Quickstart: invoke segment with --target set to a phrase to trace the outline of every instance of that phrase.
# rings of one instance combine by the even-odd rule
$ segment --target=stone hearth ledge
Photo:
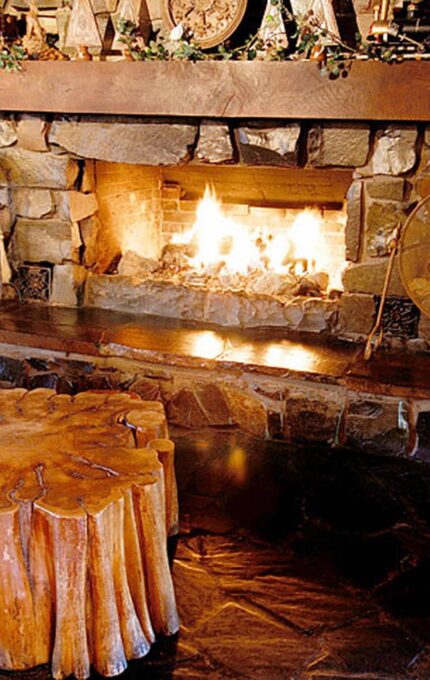
[[[326,299],[298,296],[283,299],[267,295],[254,293],[250,295],[243,291],[236,291],[217,289],[212,290],[203,286],[156,278],[152,275],[145,279],[119,275],[100,275],[88,274],[85,292],[85,306],[144,315],[150,315],[213,324],[234,328],[245,328],[278,327],[288,331],[293,330],[316,333],[333,331],[336,325],[339,307],[338,301]]]
[[[326,343],[320,339],[307,343],[289,338],[279,332],[204,330],[186,324],[151,318],[136,320],[132,316],[99,310],[67,310],[38,307],[20,307],[14,303],[2,303],[0,319],[0,383],[3,387],[21,386],[27,388],[50,387],[63,394],[89,389],[110,389],[135,392],[145,399],[160,399],[164,404],[171,424],[186,428],[217,427],[238,428],[257,437],[282,440],[296,444],[350,445],[371,452],[389,455],[411,455],[417,446],[416,422],[430,415],[429,356],[414,354],[379,354],[366,364],[362,359],[362,348],[346,343]]]

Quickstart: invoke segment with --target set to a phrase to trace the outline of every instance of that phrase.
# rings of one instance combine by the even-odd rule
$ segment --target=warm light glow
[[[209,359],[213,359],[222,354],[225,349],[225,344],[221,337],[212,331],[200,331],[195,334],[190,334],[190,340],[191,350],[194,355],[200,358]]]
[[[140,255],[145,256],[148,252],[147,244],[145,241],[146,234],[145,223],[148,221],[147,208],[145,201],[139,201],[135,193],[130,191],[129,198],[129,218],[126,224],[122,224],[118,231],[118,237],[122,255],[128,251],[133,251]]]
[[[318,355],[310,348],[285,341],[274,343],[267,346],[261,359],[266,365],[270,366],[285,367],[287,370],[293,368],[298,371],[309,372],[314,371],[318,360]]]
[[[239,447],[235,447],[230,452],[227,461],[227,471],[230,479],[239,486],[243,485],[247,479],[247,456],[245,450]]]
[[[341,287],[340,274],[343,267],[343,258],[332,254],[330,244],[325,240],[322,228],[324,219],[319,210],[306,209],[298,213],[292,224],[285,215],[284,222],[273,228],[263,224],[251,227],[227,216],[212,187],[207,186],[204,195],[197,208],[195,224],[186,233],[172,236],[172,243],[190,245],[189,264],[194,270],[206,272],[210,274],[216,272],[219,279],[224,275],[231,277],[225,283],[230,286],[235,283],[231,276],[250,274],[257,271],[261,273],[270,272],[282,275],[297,275],[327,272],[330,276],[330,287]]]

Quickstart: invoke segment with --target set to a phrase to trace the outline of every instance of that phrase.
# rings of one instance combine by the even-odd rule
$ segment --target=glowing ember
[[[171,243],[186,245],[189,265],[194,271],[209,274],[217,273],[218,279],[226,278],[226,283],[231,285],[235,275],[263,275],[269,273],[287,276],[326,272],[330,274],[331,287],[341,288],[340,276],[343,265],[343,257],[332,253],[330,245],[324,237],[323,225],[324,221],[320,211],[307,209],[297,214],[292,224],[286,220],[275,228],[264,225],[253,227],[239,222],[226,215],[213,189],[208,185],[196,211],[196,220],[192,228],[183,234],[173,236]]]

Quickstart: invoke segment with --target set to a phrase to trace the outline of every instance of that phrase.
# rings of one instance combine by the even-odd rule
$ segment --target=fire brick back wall
[[[161,193],[161,169],[136,165],[96,162],[96,191],[99,207],[99,216],[103,229],[102,241],[107,246],[106,251],[100,253],[101,257],[99,261],[100,271],[103,271],[119,250],[124,253],[128,250],[134,250],[147,257],[157,257],[160,249]]]

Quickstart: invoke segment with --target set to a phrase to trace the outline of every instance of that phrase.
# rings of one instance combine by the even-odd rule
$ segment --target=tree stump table
[[[127,659],[143,658],[157,634],[170,635],[178,631],[178,619],[167,553],[167,534],[177,531],[177,499],[173,460],[173,445],[167,438],[167,426],[163,408],[158,402],[144,402],[127,394],[86,392],[73,397],[45,389],[30,391],[15,389],[0,392],[0,668],[11,670],[25,669],[50,662],[54,679],[73,675],[77,678],[88,678],[91,665],[103,676],[120,674],[127,667]]]

